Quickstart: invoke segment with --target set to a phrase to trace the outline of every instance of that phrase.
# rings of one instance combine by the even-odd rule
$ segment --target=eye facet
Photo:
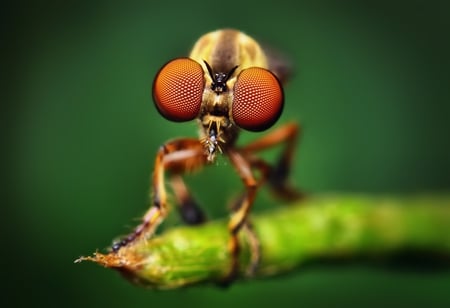
[[[156,75],[153,85],[153,98],[157,109],[163,117],[169,120],[179,122],[193,120],[199,114],[205,82],[203,69],[200,64],[193,60],[188,58],[178,58],[171,61],[164,65]]]
[[[281,85],[277,78],[269,71],[265,69],[257,67],[252,67],[242,71],[238,76],[234,86],[234,97],[232,105],[232,114],[234,122],[241,128],[252,131],[262,131],[271,127],[278,119],[283,108],[284,99],[283,92]]]

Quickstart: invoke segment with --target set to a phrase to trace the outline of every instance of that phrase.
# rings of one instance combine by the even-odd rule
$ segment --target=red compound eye
[[[265,69],[257,67],[253,67],[243,70],[238,76],[234,86],[234,97],[232,107],[232,114],[234,122],[241,128],[252,131],[261,131],[270,128],[278,119],[283,108],[284,97],[282,88],[277,78],[269,71]]]
[[[193,60],[188,58],[179,58],[171,61],[164,65],[157,74],[153,84],[153,98],[156,106],[161,115],[169,120],[179,122],[192,120],[199,114],[205,82],[203,69],[200,64]]]

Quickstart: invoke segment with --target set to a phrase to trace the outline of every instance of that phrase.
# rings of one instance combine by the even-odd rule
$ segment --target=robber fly
[[[230,236],[228,248],[233,260],[230,266],[229,278],[233,277],[239,267],[238,260],[239,249],[238,232],[243,229],[250,230],[248,218],[258,187],[266,181],[276,194],[287,199],[299,198],[300,194],[286,183],[299,129],[296,124],[288,124],[245,146],[239,147],[236,143],[240,130],[256,132],[267,130],[274,125],[282,113],[284,102],[284,95],[281,81],[285,81],[288,70],[280,62],[269,57],[255,40],[243,33],[233,29],[223,29],[205,34],[197,41],[188,57],[174,59],[165,64],[156,75],[153,85],[153,99],[157,110],[166,119],[177,122],[196,120],[199,125],[199,139],[183,138],[170,141],[160,147],[156,156],[152,185],[152,204],[142,219],[142,223],[128,236],[113,244],[112,251],[120,254],[121,249],[142,238],[149,238],[168,214],[168,210],[165,179],[167,173],[183,219],[189,224],[198,224],[204,221],[205,217],[189,192],[182,177],[183,174],[214,162],[219,152],[228,158],[243,182],[245,190],[242,196],[237,201],[228,225]],[[280,158],[273,166],[255,154],[260,151],[280,144],[284,145]],[[251,232],[253,239],[253,269],[257,263],[259,254],[257,237]],[[254,171],[258,171],[258,177],[254,176]]]

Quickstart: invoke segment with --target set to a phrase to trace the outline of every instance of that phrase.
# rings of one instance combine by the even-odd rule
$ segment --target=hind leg
[[[294,155],[297,142],[297,138],[300,133],[300,127],[295,123],[291,123],[285,125],[254,141],[240,148],[240,150],[249,160],[253,168],[259,170],[261,173],[261,177],[260,182],[267,182],[274,193],[279,197],[285,200],[295,200],[300,198],[304,195],[288,183],[288,179]],[[272,165],[254,155],[255,153],[280,145],[285,145],[280,156],[273,166]]]
[[[178,205],[178,209],[183,220],[187,224],[191,225],[195,225],[200,224],[206,221],[206,216],[190,193],[181,175],[177,174],[171,175],[170,182]]]

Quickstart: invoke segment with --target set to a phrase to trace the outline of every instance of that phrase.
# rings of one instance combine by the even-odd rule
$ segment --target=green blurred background
[[[449,14],[445,1],[379,1],[375,3],[279,0],[275,1],[127,1],[125,5],[106,1],[63,1],[15,2],[3,6],[2,15],[3,130],[6,134],[4,200],[2,276],[7,305],[92,307],[96,306],[163,307],[173,304],[202,307],[297,305],[305,307],[401,305],[437,307],[450,305],[448,291],[450,276],[448,272],[433,272],[410,269],[405,271],[365,265],[313,265],[293,274],[265,280],[237,284],[226,290],[205,286],[179,291],[156,292],[134,287],[116,273],[91,264],[72,264],[75,258],[109,246],[114,237],[127,232],[147,207],[149,178],[155,153],[159,145],[170,138],[196,135],[195,123],[169,123],[158,115],[151,100],[151,85],[155,72],[170,58],[186,55],[194,42],[203,33],[223,27],[238,28],[288,54],[295,68],[295,76],[286,86],[286,107],[280,123],[294,120],[302,123],[304,132],[293,171],[294,181],[305,190],[314,193],[333,191],[390,194],[425,192],[448,192],[450,187],[450,90]],[[242,185],[225,160],[187,179],[193,191],[212,217],[226,216],[226,202]],[[262,191],[254,211],[270,207],[276,202]],[[242,140],[254,139],[258,134],[245,133]]]

